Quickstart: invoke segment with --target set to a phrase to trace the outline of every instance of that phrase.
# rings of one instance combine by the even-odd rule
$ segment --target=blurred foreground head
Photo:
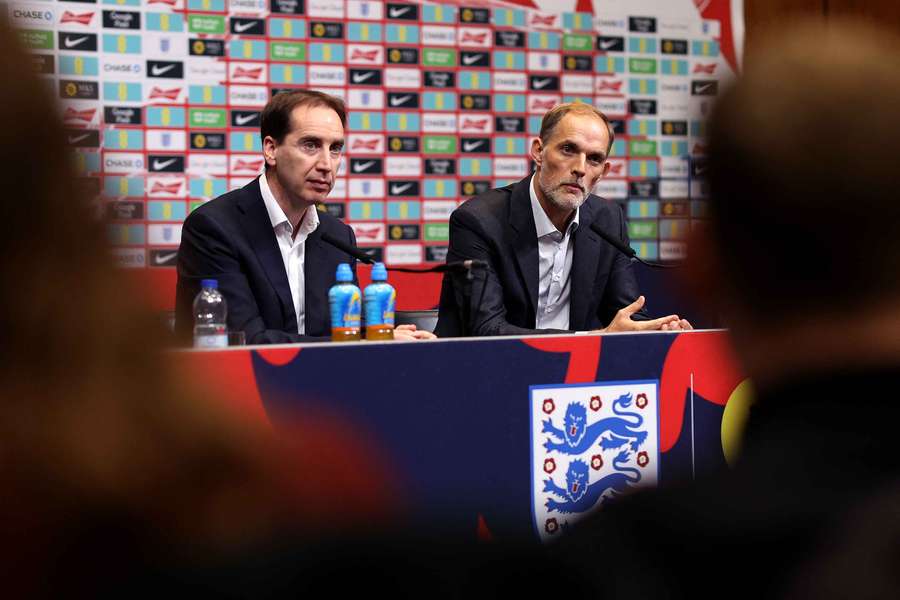
[[[78,595],[154,560],[185,564],[232,552],[286,530],[300,511],[312,522],[327,522],[343,509],[322,488],[327,480],[334,495],[365,499],[367,490],[352,488],[349,468],[339,465],[323,443],[302,453],[273,439],[271,428],[226,411],[210,386],[199,390],[201,372],[181,379],[171,370],[179,359],[164,353],[165,339],[157,320],[112,262],[103,232],[86,195],[79,192],[52,85],[37,78],[16,34],[0,24],[0,95],[0,177],[4,187],[4,233],[0,237],[0,308],[0,488],[4,497],[0,514],[0,543],[4,549],[4,579],[13,597],[25,593]],[[316,462],[284,460],[292,456],[316,455]],[[298,436],[298,444],[316,444],[314,435]],[[354,467],[353,480],[368,480]],[[296,480],[302,476],[306,488],[300,490]]]
[[[710,227],[695,241],[710,245],[693,255],[710,261],[704,284],[718,286],[711,300],[727,318],[751,376],[766,378],[784,372],[844,365],[898,362],[900,352],[900,237],[896,232],[900,218],[900,166],[897,159],[900,124],[900,41],[894,33],[852,22],[831,19],[828,24],[812,23],[771,34],[749,49],[742,77],[722,94],[709,124]]]

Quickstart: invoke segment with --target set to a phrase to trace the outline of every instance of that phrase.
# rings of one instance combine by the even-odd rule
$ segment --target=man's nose
[[[578,154],[574,161],[572,165],[572,173],[580,178],[586,174],[586,156],[583,154]]]
[[[317,155],[316,169],[325,172],[329,172],[336,171],[340,156],[335,157],[328,148],[323,148]]]

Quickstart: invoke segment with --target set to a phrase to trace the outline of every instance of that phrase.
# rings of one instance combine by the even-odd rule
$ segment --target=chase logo
[[[543,542],[552,539],[610,500],[628,492],[637,486],[654,486],[658,478],[658,424],[657,381],[619,382],[530,387],[531,436],[532,442],[531,470],[532,508],[536,532]]]

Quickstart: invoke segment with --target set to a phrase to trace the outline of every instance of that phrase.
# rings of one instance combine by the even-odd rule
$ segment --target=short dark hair
[[[802,312],[836,313],[865,310],[864,301],[900,293],[900,237],[893,228],[900,220],[900,173],[894,151],[900,135],[900,38],[888,31],[832,19],[828,24],[797,26],[748,49],[743,77],[723,92],[709,122],[708,171],[710,198],[708,232],[727,280],[723,282],[748,315],[768,322],[794,319]]]
[[[592,105],[580,102],[572,102],[557,105],[545,114],[542,120],[539,136],[542,143],[545,144],[562,118],[569,114],[572,114],[597,117],[605,123],[609,134],[609,142],[606,151],[607,157],[614,142],[614,132],[607,116],[601,111]]]
[[[280,144],[291,129],[290,117],[294,109],[301,106],[330,108],[337,113],[344,128],[346,128],[346,107],[344,101],[337,97],[313,90],[295,90],[287,92],[280,92],[271,98],[262,111],[260,121],[261,141],[270,136]]]

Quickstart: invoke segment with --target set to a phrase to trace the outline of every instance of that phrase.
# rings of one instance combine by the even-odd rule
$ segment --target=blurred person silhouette
[[[813,560],[853,508],[898,480],[900,461],[895,447],[900,379],[900,259],[897,147],[900,132],[900,41],[896,33],[836,18],[827,24],[812,22],[774,33],[748,49],[744,75],[722,92],[709,124],[710,220],[692,239],[693,289],[714,309],[727,317],[737,352],[757,391],[746,429],[742,456],[733,470],[681,488],[640,493],[601,511],[555,549],[588,568],[594,564],[594,584],[600,597],[778,597],[796,589],[801,566]]]
[[[305,449],[317,459],[285,463],[283,445],[268,428],[251,426],[197,391],[197,381],[182,381],[169,369],[176,359],[163,353],[166,333],[113,266],[100,224],[78,187],[57,106],[48,85],[33,73],[32,60],[20,46],[17,33],[0,24],[0,78],[7,82],[0,91],[0,179],[6,182],[5,231],[0,238],[0,261],[5,282],[0,293],[0,378],[0,487],[4,505],[0,515],[4,592],[11,596],[99,594],[169,564],[179,568],[207,564],[277,538],[301,522],[351,521],[379,503],[381,481],[366,482],[340,451],[326,444]]]

